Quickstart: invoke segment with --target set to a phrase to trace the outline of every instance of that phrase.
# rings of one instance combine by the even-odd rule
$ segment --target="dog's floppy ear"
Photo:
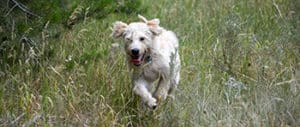
[[[158,19],[153,19],[151,20],[146,22],[146,23],[152,32],[157,35],[161,33],[162,32],[162,28],[159,26],[160,20]]]
[[[117,37],[123,36],[121,35],[125,32],[125,28],[126,29],[128,25],[126,23],[119,21],[118,21],[113,24],[113,28],[112,31],[113,29],[112,36],[115,38],[119,38]]]
[[[155,34],[156,35],[160,34],[162,32],[162,28],[160,27],[159,26],[160,20],[158,19],[153,19],[149,21],[144,17],[142,15],[138,15],[138,17],[142,22],[146,23],[149,28],[150,28],[151,32]]]

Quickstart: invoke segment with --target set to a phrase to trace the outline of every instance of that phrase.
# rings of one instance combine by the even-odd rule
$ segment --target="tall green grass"
[[[167,99],[156,111],[151,111],[140,104],[139,99],[131,91],[130,71],[127,67],[121,40],[114,40],[109,36],[111,32],[110,28],[113,22],[119,20],[126,22],[138,21],[137,15],[133,14],[129,15],[114,13],[101,20],[97,20],[92,17],[87,17],[85,22],[75,25],[72,30],[61,30],[56,27],[45,27],[39,36],[43,36],[41,40],[33,41],[43,45],[33,46],[26,43],[17,44],[6,50],[9,55],[1,59],[0,82],[0,126],[163,126],[292,126],[300,126],[300,87],[299,83],[300,75],[300,43],[299,24],[300,2],[291,0],[239,1],[240,0],[214,1],[203,0],[169,1],[155,1],[145,0],[140,3],[148,9],[144,16],[148,18],[159,18],[162,26],[175,32],[180,40],[180,54],[182,63],[181,79],[175,100]],[[51,38],[57,31],[62,31],[60,38]],[[117,48],[110,47],[113,42],[118,42],[121,46]],[[4,42],[1,46],[11,44],[11,42]]]

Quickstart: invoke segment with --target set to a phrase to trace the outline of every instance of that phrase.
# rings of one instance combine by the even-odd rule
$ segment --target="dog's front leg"
[[[152,97],[152,95],[148,89],[149,85],[150,84],[146,81],[142,79],[137,79],[139,80],[134,81],[134,87],[133,89],[134,93],[141,97],[142,101],[147,104],[150,108],[155,109],[157,106],[157,101],[156,99]]]

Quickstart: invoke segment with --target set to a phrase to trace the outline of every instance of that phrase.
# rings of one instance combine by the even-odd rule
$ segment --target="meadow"
[[[300,0],[213,0],[176,0],[170,1],[164,0],[158,1],[144,0],[140,2],[142,8],[148,8],[142,15],[149,19],[159,18],[161,26],[175,32],[180,39],[181,75],[181,80],[174,100],[168,99],[159,106],[157,110],[151,110],[146,108],[139,102],[139,98],[133,94],[130,75],[131,71],[127,67],[122,40],[114,39],[110,36],[112,23],[116,21],[132,22],[138,20],[137,13],[127,14],[114,12],[100,19],[87,15],[83,15],[84,20],[74,25],[72,29],[65,29],[47,22],[40,32],[35,32],[31,43],[15,43],[21,41],[13,38],[15,33],[11,33],[11,40],[2,41],[0,49],[1,56],[0,63],[0,126],[60,126],[139,127],[175,127],[224,126],[228,127],[257,126],[300,126]],[[117,43],[121,46],[112,48],[112,43]],[[31,35],[31,28],[24,35]],[[87,7],[84,13],[89,13]]]

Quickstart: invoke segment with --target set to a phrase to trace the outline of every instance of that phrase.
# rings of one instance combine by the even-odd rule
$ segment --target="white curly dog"
[[[180,58],[178,52],[179,45],[178,40],[175,34],[171,31],[169,31],[159,26],[159,19],[147,20],[144,16],[138,15],[141,22],[133,22],[129,24],[123,23],[125,22],[118,21],[113,24],[113,30],[112,35],[114,38],[123,37],[125,44],[125,49],[127,56],[129,67],[133,69],[132,81],[134,86],[133,87],[133,92],[141,97],[142,101],[148,106],[153,109],[157,107],[159,102],[166,99],[168,96],[173,97],[174,92],[177,88],[180,78]],[[157,80],[158,83],[153,94],[152,95],[151,90],[154,85]]]

